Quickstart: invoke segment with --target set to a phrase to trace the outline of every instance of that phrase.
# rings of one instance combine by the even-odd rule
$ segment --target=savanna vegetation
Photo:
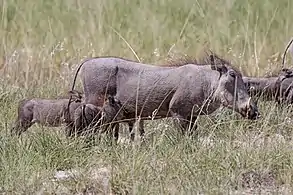
[[[146,141],[143,145],[138,141],[131,144],[122,139],[118,144],[113,144],[106,137],[89,142],[84,139],[67,139],[61,128],[43,128],[37,125],[32,127],[19,138],[9,136],[10,124],[15,120],[18,100],[28,97],[39,97],[48,98],[66,93],[70,88],[77,65],[85,58],[95,56],[118,56],[147,63],[159,64],[170,58],[182,55],[200,57],[204,51],[209,49],[229,60],[247,76],[261,76],[268,75],[280,69],[282,52],[292,35],[293,2],[289,0],[249,0],[245,1],[225,0],[183,0],[150,0],[146,1],[132,0],[61,0],[32,0],[28,1],[16,0],[1,0],[0,5],[0,157],[0,194],[78,194],[101,193],[110,194],[208,194],[275,193],[290,194],[293,183],[293,175],[292,109],[288,106],[279,107],[272,102],[259,101],[259,108],[263,118],[256,121],[248,121],[225,109],[210,116],[201,117],[198,124],[199,137],[195,138],[183,137],[169,120],[147,121],[146,126]],[[77,170],[82,175],[72,180],[54,180],[55,172],[61,170]],[[104,170],[99,177],[89,176],[92,169]]]

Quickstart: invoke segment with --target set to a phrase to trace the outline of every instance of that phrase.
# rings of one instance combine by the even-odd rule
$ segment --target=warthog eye
[[[229,71],[229,75],[234,78],[236,77],[236,75],[234,71]]]

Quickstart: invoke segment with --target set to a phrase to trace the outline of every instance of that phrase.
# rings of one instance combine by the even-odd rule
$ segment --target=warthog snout
[[[250,97],[247,104],[242,108],[241,108],[239,113],[244,117],[251,120],[255,120],[259,118],[260,118],[260,113],[258,112],[258,108],[256,104],[252,101],[251,102],[251,97]]]

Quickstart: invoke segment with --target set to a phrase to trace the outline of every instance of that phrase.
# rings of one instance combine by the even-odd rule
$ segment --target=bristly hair
[[[211,65],[212,62],[211,61],[210,55],[212,55],[214,56],[215,64],[217,65],[224,64],[232,67],[231,62],[220,57],[216,54],[211,51],[208,52],[205,52],[205,54],[202,58],[198,59],[195,59],[197,58],[186,55],[182,55],[178,57],[175,57],[167,59],[167,64],[164,66],[181,66],[189,64],[202,65]]]
[[[189,56],[185,54],[184,55],[169,57],[166,59],[166,64],[159,64],[159,66],[176,67],[178,67],[189,64],[199,64],[198,60],[194,57]]]
[[[216,66],[217,64],[220,65],[222,64],[227,65],[232,67],[231,62],[229,61],[224,59],[218,55],[211,51],[207,52],[205,52],[205,54],[203,58],[198,62],[205,65],[207,64],[211,64],[212,63],[211,60],[210,55],[213,55],[215,62]]]
[[[210,55],[213,55],[214,57],[214,63],[217,65],[224,65],[235,70],[238,74],[242,75],[241,71],[237,68],[233,66],[232,66],[231,62],[223,58],[211,51],[207,52],[206,51],[202,58],[198,59],[195,58],[187,55],[183,55],[179,57],[167,59],[167,64],[165,65],[159,65],[162,66],[167,66],[172,67],[172,66],[176,67],[176,66],[178,67],[189,64],[194,64],[199,66],[210,65],[211,65],[212,62],[211,61]]]
[[[277,77],[279,76],[280,72],[280,70],[274,70],[274,71],[267,73],[264,75],[264,78]]]

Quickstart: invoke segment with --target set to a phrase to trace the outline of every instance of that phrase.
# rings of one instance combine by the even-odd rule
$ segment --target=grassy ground
[[[292,173],[293,167],[291,108],[277,108],[271,103],[261,102],[260,108],[263,118],[256,122],[245,121],[229,112],[221,112],[209,117],[202,117],[199,122],[199,138],[195,140],[181,136],[169,122],[155,121],[146,123],[147,137],[146,144],[111,144],[104,138],[91,144],[83,140],[67,140],[60,128],[42,128],[38,126],[33,127],[20,139],[8,137],[9,126],[16,116],[16,102],[25,97],[52,97],[65,93],[70,87],[77,64],[86,57],[107,55],[123,57],[149,63],[161,63],[165,58],[182,53],[197,57],[206,49],[210,49],[230,60],[248,76],[262,76],[280,68],[280,57],[293,31],[291,23],[293,4],[290,0],[245,1],[223,0],[197,1],[155,0],[142,1],[134,0],[101,0],[97,1],[89,0],[38,1],[4,0],[0,2],[0,128],[0,193],[9,194],[53,194],[96,193],[100,192],[118,194],[192,194],[199,193],[212,194],[243,193],[276,191],[289,194],[293,184]],[[52,181],[56,170],[78,170],[82,175],[73,180],[65,181]],[[99,177],[91,176],[93,169]]]

